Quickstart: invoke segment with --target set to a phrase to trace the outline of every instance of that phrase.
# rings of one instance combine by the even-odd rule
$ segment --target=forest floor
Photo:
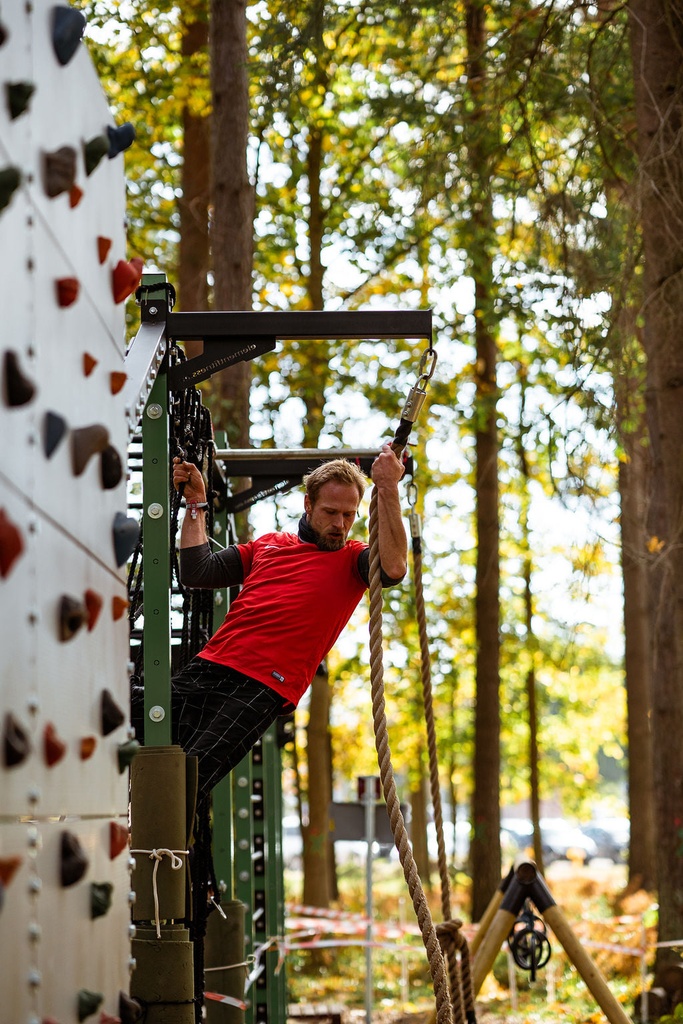
[[[550,866],[545,875],[546,883],[562,914],[629,1017],[634,1017],[634,1000],[641,987],[641,971],[653,960],[657,918],[651,893],[626,890],[626,866],[597,860],[586,866],[560,862]],[[503,949],[483,986],[476,1004],[477,1024],[542,1024],[559,1021],[569,1024],[597,1024],[606,1020],[587,987],[555,937],[548,928],[552,953],[548,965],[530,982],[528,973],[517,968]],[[290,954],[287,959],[287,976],[292,1002],[343,1005],[341,1024],[365,1024],[364,1001],[365,973],[364,950],[348,949]],[[371,1024],[434,1024],[434,1000],[424,953],[410,954],[407,984],[405,963],[402,985],[399,952],[390,950],[373,952],[373,1005]],[[377,920],[395,919],[397,896],[404,879],[395,880],[390,866],[379,866],[373,890]],[[340,880],[340,905],[347,911],[362,912],[363,880],[350,873]],[[452,899],[455,907],[466,905],[466,894],[457,890],[468,882],[458,875]],[[435,921],[439,919],[439,893],[430,893]],[[468,917],[462,909],[455,909],[452,916]],[[649,949],[644,959],[642,949]]]

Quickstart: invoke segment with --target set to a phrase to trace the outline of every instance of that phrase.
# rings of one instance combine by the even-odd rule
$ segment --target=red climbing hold
[[[0,858],[0,883],[5,886],[9,884],[22,862],[22,858],[17,855]]]
[[[110,390],[112,395],[119,393],[125,384],[128,378],[126,373],[122,371],[112,371],[110,374]]]
[[[129,841],[129,831],[128,827],[113,820],[110,824],[110,849],[109,854],[111,860],[115,859],[128,845]]]
[[[84,376],[88,377],[92,372],[98,363],[98,360],[93,356],[87,352],[84,352],[83,357],[83,368]]]
[[[112,599],[112,617],[113,621],[117,621],[123,617],[129,606],[129,602],[125,599],[115,595]]]
[[[67,277],[56,280],[57,299],[59,307],[64,308],[71,306],[75,302],[78,297],[80,285],[77,278]]]
[[[18,528],[10,519],[4,509],[0,507],[0,575],[3,579],[8,576],[17,558],[23,553],[24,547],[23,537]]]
[[[134,257],[129,261],[120,260],[112,272],[112,287],[114,302],[119,303],[123,301],[135,291],[141,279],[144,263],[142,259]]]
[[[84,761],[89,759],[93,754],[97,745],[97,738],[94,736],[89,736],[81,738],[79,752],[80,759]]]
[[[108,255],[113,241],[109,238],[104,236],[98,236],[97,239],[98,259],[100,264],[104,263]]]
[[[63,759],[67,751],[67,746],[65,742],[60,739],[53,724],[48,722],[44,730],[43,741],[45,762],[48,767],[52,767]]]
[[[87,628],[89,633],[93,630],[99,617],[103,604],[103,598],[95,591],[91,589],[87,589],[84,595],[84,599],[87,612]]]

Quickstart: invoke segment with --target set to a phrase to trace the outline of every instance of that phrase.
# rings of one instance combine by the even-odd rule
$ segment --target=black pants
[[[188,754],[198,757],[199,797],[203,797],[243,759],[256,742],[283,711],[286,701],[282,696],[262,683],[230,668],[196,657],[171,679],[172,739]],[[140,737],[141,712],[140,704],[145,702],[143,687],[133,687],[133,721]]]

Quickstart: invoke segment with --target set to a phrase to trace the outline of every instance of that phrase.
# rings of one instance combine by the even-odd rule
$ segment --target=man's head
[[[336,459],[321,465],[304,479],[306,490],[304,505],[307,521],[316,536],[316,542],[321,549],[335,551],[343,547],[355,519],[366,485],[365,478],[358,468],[344,459]]]

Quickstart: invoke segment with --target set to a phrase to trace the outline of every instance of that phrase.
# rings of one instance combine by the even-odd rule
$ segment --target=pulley
[[[530,972],[531,981],[535,981],[537,970],[548,963],[551,953],[551,947],[547,937],[545,925],[542,919],[533,913],[530,902],[526,900],[523,909],[518,916],[508,937],[508,944],[515,963],[522,969]]]

